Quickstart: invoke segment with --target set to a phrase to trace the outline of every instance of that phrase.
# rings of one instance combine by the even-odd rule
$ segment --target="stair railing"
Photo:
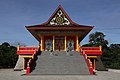
[[[79,50],[80,48],[80,55],[83,55],[86,62],[89,69],[90,75],[93,75],[93,69],[91,60],[87,58],[87,54],[85,54],[85,53],[80,46]]]
[[[32,55],[34,56],[33,57],[29,59],[28,64],[27,62],[26,74],[29,75],[30,74],[30,70],[32,62],[34,59],[34,57],[36,53]]]
[[[27,64],[26,73],[26,75],[29,75],[31,71],[32,63],[34,60],[35,56],[37,52],[36,50],[35,52],[32,56],[32,58],[30,58]],[[40,46],[37,48],[40,49]]]

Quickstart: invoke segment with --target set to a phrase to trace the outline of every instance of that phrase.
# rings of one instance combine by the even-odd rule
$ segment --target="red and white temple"
[[[18,61],[16,65],[15,70],[26,70],[26,74],[30,74],[30,69],[32,65],[31,64],[32,60],[34,60],[34,55],[39,51],[43,52],[44,51],[53,51],[51,52],[58,51],[78,51],[81,57],[82,56],[83,56],[86,63],[88,67],[90,74],[93,74],[93,72],[96,68],[96,60],[97,56],[98,56],[102,55],[102,51],[101,46],[99,47],[81,47],[80,43],[84,38],[94,27],[92,26],[80,25],[72,21],[70,18],[61,6],[58,6],[58,7],[48,20],[48,21],[42,24],[29,26],[25,26],[28,31],[37,39],[39,43],[37,47],[31,47],[23,46],[25,47],[18,45],[17,52],[17,54],[19,57]]]

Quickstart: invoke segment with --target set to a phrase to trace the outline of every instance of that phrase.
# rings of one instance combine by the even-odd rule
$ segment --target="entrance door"
[[[64,47],[65,42],[64,44],[65,38],[64,36],[55,36],[55,50],[60,50],[58,51],[63,50],[64,50],[65,46]]]

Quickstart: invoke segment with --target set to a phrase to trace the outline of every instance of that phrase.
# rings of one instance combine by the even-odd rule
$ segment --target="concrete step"
[[[59,75],[66,74],[70,75],[73,74],[77,74],[75,75],[80,74],[89,74],[88,68],[84,60],[83,56],[81,56],[80,57],[79,52],[73,52],[69,53],[73,55],[66,54],[66,52],[64,51],[54,51],[54,54],[57,54],[57,56],[55,55],[50,55],[50,52],[46,51],[45,51],[39,56],[38,57],[38,58],[36,62],[36,66],[35,69],[30,73],[33,74],[47,74],[45,75],[50,74],[59,74],[57,75],[61,74]]]
[[[24,58],[21,56],[19,56],[18,60],[14,69],[14,71],[18,71],[23,70],[23,68],[24,64],[23,66]]]

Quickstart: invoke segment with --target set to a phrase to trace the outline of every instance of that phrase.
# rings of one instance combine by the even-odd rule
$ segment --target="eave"
[[[47,26],[43,25],[40,25],[36,26],[26,26],[27,30],[40,42],[40,36],[35,32],[36,30],[39,31],[39,30],[42,31],[50,31],[50,30],[54,31],[58,30],[58,31],[62,30],[63,31],[70,31],[68,30],[76,31],[80,31],[85,30],[85,31],[84,35],[83,33],[80,39],[79,38],[80,43],[88,33],[92,30],[94,26],[82,26],[84,25],[80,26],[82,25],[76,26]]]

